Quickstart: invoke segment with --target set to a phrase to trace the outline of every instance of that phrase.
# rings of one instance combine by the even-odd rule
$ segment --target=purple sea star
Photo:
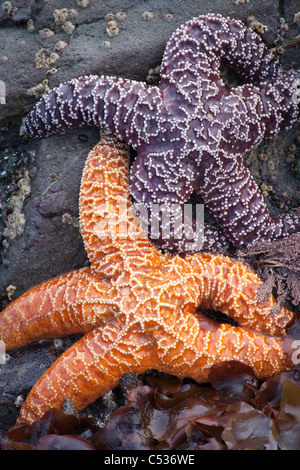
[[[43,138],[73,128],[91,125],[107,128],[119,137],[127,140],[138,153],[131,170],[131,193],[136,204],[143,205],[153,219],[148,228],[149,237],[164,250],[185,252],[196,248],[187,248],[187,240],[192,240],[199,248],[199,241],[203,234],[203,225],[194,234],[195,220],[191,231],[180,235],[176,228],[169,239],[163,236],[164,220],[161,213],[156,217],[153,204],[163,204],[173,208],[173,217],[180,215],[185,204],[192,194],[204,202],[223,232],[205,224],[203,250],[223,249],[229,239],[235,246],[246,247],[262,241],[277,239],[299,230],[300,216],[298,211],[276,216],[269,213],[261,193],[242,160],[243,154],[255,146],[265,137],[275,136],[280,130],[288,128],[299,119],[299,103],[293,97],[295,83],[300,76],[300,71],[283,72],[278,62],[259,37],[239,21],[212,14],[193,19],[174,32],[166,47],[161,66],[161,79],[158,86],[148,86],[144,83],[113,77],[84,76],[61,85],[42,98],[26,119],[25,131],[28,135]],[[220,77],[220,63],[226,65],[242,78],[252,82],[229,90]],[[142,212],[141,216],[146,222],[147,218]]]

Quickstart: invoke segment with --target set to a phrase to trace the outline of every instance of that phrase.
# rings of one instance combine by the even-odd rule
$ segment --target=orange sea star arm
[[[131,329],[127,329],[117,320],[111,320],[102,328],[96,328],[73,345],[62,355],[55,362],[42,376],[32,389],[23,406],[18,421],[32,422],[40,417],[51,407],[61,408],[66,396],[72,400],[77,410],[81,410],[114,387],[125,372],[132,371],[139,373],[151,368],[151,357],[154,351],[150,346],[148,337],[141,333],[140,326],[131,325]]]
[[[71,347],[49,368],[35,385],[28,396],[21,410],[19,421],[31,422],[37,420],[49,409],[53,407],[61,408],[66,397],[70,398],[79,411],[116,386],[122,375],[128,372],[142,373],[151,368],[180,377],[190,377],[202,383],[209,379],[209,371],[214,364],[233,360],[240,361],[252,367],[258,378],[262,378],[288,366],[284,348],[284,339],[272,338],[226,324],[219,325],[201,316],[197,316],[185,309],[171,328],[150,318],[145,320],[143,327],[137,320],[112,319],[103,327],[94,329]]]
[[[225,323],[221,324],[211,320],[202,314],[195,315],[192,308],[187,307],[176,317],[176,324],[174,330],[157,331],[157,345],[158,355],[161,362],[160,370],[167,373],[183,378],[190,377],[200,383],[208,381],[211,367],[226,361],[238,361],[251,367],[258,378],[263,379],[281,370],[292,367],[289,357],[289,339],[274,338],[240,327],[236,327]]]
[[[286,327],[292,322],[294,315],[292,312],[280,306],[275,306],[276,302],[273,296],[269,296],[266,300],[260,302],[258,298],[258,291],[262,287],[263,283],[255,273],[245,265],[230,258],[223,256],[218,256],[202,253],[186,257],[185,261],[192,267],[195,278],[195,282],[199,288],[199,303],[202,309],[212,309],[221,311],[237,321],[239,325],[246,327],[252,330],[274,336],[284,336],[286,332]]]
[[[97,325],[103,324],[109,317],[117,313],[118,309],[114,302],[115,292],[107,282],[99,277],[89,268],[84,268],[55,278],[45,282],[29,290],[9,305],[0,313],[0,337],[5,343],[7,350],[18,348],[38,340],[54,338],[89,331]]]
[[[147,238],[140,222],[134,215],[133,208],[128,191],[129,156],[127,146],[113,137],[102,133],[101,140],[90,153],[86,162],[81,183],[80,198],[80,218],[82,234],[87,252],[94,268],[100,273],[115,279],[124,269],[130,267],[135,268],[142,265],[152,267],[163,262],[166,258]]]

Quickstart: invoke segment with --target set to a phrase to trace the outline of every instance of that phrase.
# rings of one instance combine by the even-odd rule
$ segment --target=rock
[[[16,298],[29,287],[62,273],[84,265],[87,261],[87,257],[79,230],[78,219],[78,202],[81,174],[88,152],[98,142],[99,130],[89,130],[85,133],[89,138],[88,142],[81,142],[78,138],[77,133],[71,132],[66,140],[61,136],[29,143],[29,150],[34,150],[35,157],[31,161],[29,165],[37,168],[36,174],[31,181],[31,195],[26,204],[25,215],[26,221],[23,233],[10,242],[5,254],[6,263],[0,267],[0,291],[4,293],[7,285],[12,284],[17,286],[14,297]]]
[[[33,385],[43,373],[68,346],[69,348],[74,337],[65,339],[57,346],[55,341],[45,341],[8,353],[7,362],[0,365],[0,431],[5,431],[14,424],[19,414],[22,404]]]

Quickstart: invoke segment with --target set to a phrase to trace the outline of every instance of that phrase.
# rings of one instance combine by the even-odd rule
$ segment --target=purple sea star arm
[[[220,80],[219,71],[221,63],[226,64],[242,78],[255,82],[271,81],[282,77],[286,78],[277,59],[265,45],[260,37],[249,28],[245,28],[242,22],[216,14],[208,14],[208,15],[196,17],[177,29],[168,42],[163,57],[160,72],[162,81],[170,82],[179,71],[206,70],[214,71],[216,79]]]
[[[84,76],[69,81],[55,88],[42,98],[26,118],[24,130],[27,135],[42,138],[57,134],[72,129],[89,126],[95,126],[105,128],[116,134],[121,139],[126,139],[130,144],[137,146],[144,140],[146,132],[150,136],[155,126],[155,116],[158,112],[161,93],[157,87],[149,88],[143,83],[114,77]],[[144,113],[148,114],[148,120],[143,117]]]
[[[222,150],[224,155],[231,155],[232,158],[238,158],[255,146],[259,144],[263,138],[269,138],[273,137],[281,130],[286,129],[296,121],[299,116],[298,109],[298,105],[292,101],[292,97],[293,90],[289,81],[283,82],[276,79],[273,83],[266,82],[255,85],[245,85],[232,90],[229,95],[223,94],[220,101],[220,112],[223,122],[226,123],[222,133],[222,138],[218,149]],[[291,73],[287,76],[294,81],[296,74]]]
[[[193,253],[201,251],[216,252],[226,252],[230,247],[228,240],[222,231],[208,223],[204,222],[204,218],[198,216],[195,208],[196,217],[186,209],[188,205],[184,204],[178,204],[172,205],[165,204],[156,206],[150,206],[149,210],[145,205],[140,212],[138,204],[136,207],[136,213],[144,224],[144,228],[149,238],[156,246],[165,251],[172,253]],[[189,206],[189,211],[193,207]]]
[[[295,81],[300,78],[300,71],[283,72],[278,61],[264,44],[258,35],[238,21],[218,15],[207,15],[193,19],[177,30],[168,42],[162,62],[160,88],[168,95],[177,94],[181,110],[187,102],[195,103],[197,97],[203,103],[199,119],[211,128],[216,127],[221,130],[223,139],[229,139],[224,148],[232,154],[242,154],[258,143],[264,137],[271,137],[277,134],[279,130],[290,127],[299,117],[299,103],[292,99]],[[252,84],[244,85],[231,90],[227,90],[220,76],[220,64],[225,64],[242,78],[252,82]]]
[[[296,210],[280,215],[270,214],[264,201],[263,197],[249,171],[239,159],[232,160],[220,154],[217,158],[213,158],[207,155],[202,164],[203,173],[199,177],[198,182],[199,188],[195,193],[202,200],[209,205],[209,211],[216,221],[222,225],[223,232],[236,246],[243,247],[251,246],[265,239],[267,240],[278,239],[298,230],[300,226],[300,212]],[[218,184],[210,185],[211,174],[218,180]]]

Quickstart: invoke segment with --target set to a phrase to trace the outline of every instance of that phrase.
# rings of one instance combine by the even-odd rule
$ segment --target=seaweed
[[[268,450],[300,449],[300,376],[299,371],[280,373],[265,381],[258,381],[250,368],[233,361],[212,368],[209,383],[200,385],[190,380],[183,380],[173,377],[163,377],[156,371],[143,375],[143,384],[129,391],[127,404],[113,412],[105,426],[100,428],[86,415],[52,409],[47,412],[38,423],[29,424],[16,424],[0,440],[1,450],[148,450],[239,450],[243,449]]]
[[[240,250],[237,255],[242,258],[247,259],[264,282],[264,285],[260,288],[259,295],[259,300],[263,301],[272,293],[276,296],[278,306],[287,302],[293,307],[300,307],[300,233],[296,233],[277,241],[268,242],[248,248],[246,252]]]

